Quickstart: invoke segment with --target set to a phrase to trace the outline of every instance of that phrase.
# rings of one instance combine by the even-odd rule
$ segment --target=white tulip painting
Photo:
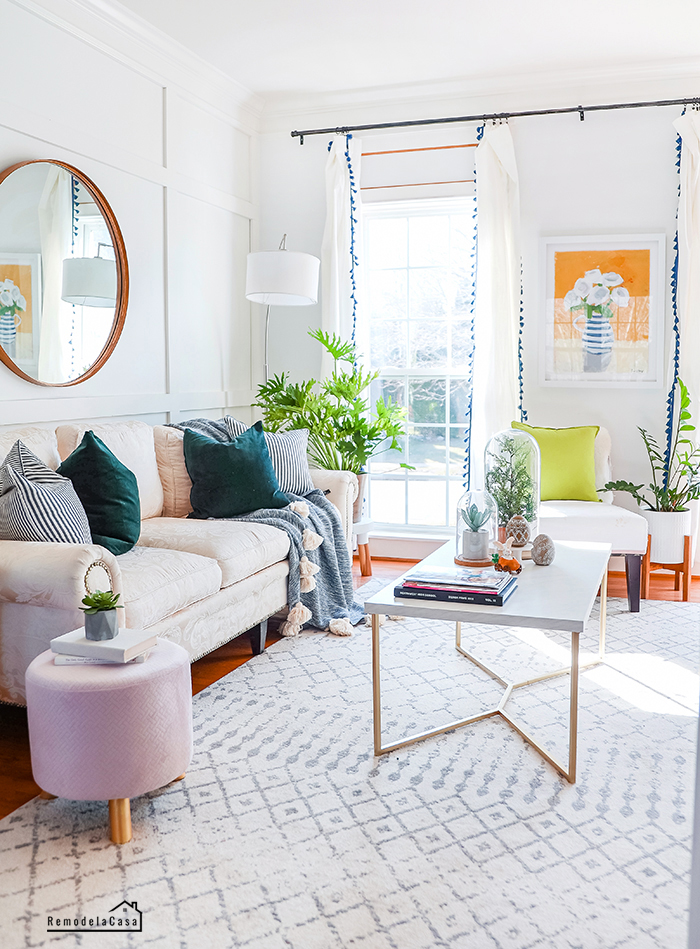
[[[662,382],[665,239],[664,235],[634,235],[621,237],[577,237],[543,238],[546,311],[541,378],[543,384],[589,387],[614,387],[626,385],[650,388]]]

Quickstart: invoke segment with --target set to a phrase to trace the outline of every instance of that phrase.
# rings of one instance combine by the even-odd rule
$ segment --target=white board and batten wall
[[[27,383],[0,364],[0,427],[34,424],[49,426],[65,420],[137,418],[156,424],[199,415],[218,417],[226,410],[247,420],[258,379],[251,367],[261,364],[258,314],[253,314],[244,294],[245,266],[256,218],[254,179],[256,113],[245,90],[143,24],[99,16],[88,5],[45,0],[40,7],[29,0],[0,0],[0,21],[6,42],[0,98],[0,169],[30,159],[58,159],[76,166],[97,184],[113,208],[125,239],[130,269],[129,307],[122,336],[106,366],[86,382],[68,388],[46,388]]]

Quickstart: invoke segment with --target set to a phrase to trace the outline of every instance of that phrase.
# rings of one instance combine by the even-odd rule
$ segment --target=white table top
[[[556,542],[556,555],[553,563],[545,567],[536,565],[533,561],[524,561],[517,588],[502,607],[395,598],[392,589],[402,581],[404,574],[365,602],[365,612],[492,625],[542,628],[562,631],[583,632],[611,555],[611,545],[579,542]],[[421,566],[453,566],[454,542],[449,542],[422,561]]]

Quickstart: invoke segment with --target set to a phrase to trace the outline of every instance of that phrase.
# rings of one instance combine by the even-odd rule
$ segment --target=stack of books
[[[141,629],[120,629],[116,637],[110,640],[95,641],[86,639],[84,628],[80,628],[53,639],[49,645],[54,653],[54,665],[63,665],[125,664],[131,662],[144,662],[149,651],[157,643],[157,637]]]
[[[406,575],[402,583],[394,588],[394,597],[412,598],[483,605],[502,606],[518,586],[516,577],[507,573],[497,572],[492,567],[480,569],[441,567],[418,567]]]

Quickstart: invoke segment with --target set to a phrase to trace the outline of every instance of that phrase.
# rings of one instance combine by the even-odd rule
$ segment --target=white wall
[[[0,424],[5,426],[35,422],[46,424],[70,418],[142,417],[150,421],[178,420],[192,414],[219,415],[225,409],[248,418],[254,385],[250,306],[244,296],[245,262],[255,210],[251,168],[256,122],[238,87],[159,35],[145,36],[138,24],[87,17],[89,5],[45,0],[42,6],[0,0],[2,33],[13,38],[4,56],[0,108],[0,168],[27,159],[61,159],[81,169],[98,185],[115,211],[126,243],[130,272],[130,298],[124,331],[112,357],[98,375],[76,387],[48,389],[25,382],[0,365]]]

